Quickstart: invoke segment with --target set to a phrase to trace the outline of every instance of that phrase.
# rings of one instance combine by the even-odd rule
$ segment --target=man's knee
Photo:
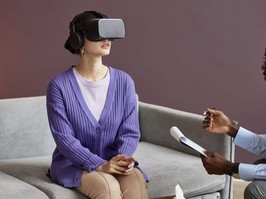
[[[265,199],[266,197],[266,181],[255,181],[251,183],[245,188],[244,195],[244,199]]]
[[[244,199],[254,199],[255,198],[254,194],[254,190],[255,188],[253,183],[251,183],[245,188],[244,193]]]

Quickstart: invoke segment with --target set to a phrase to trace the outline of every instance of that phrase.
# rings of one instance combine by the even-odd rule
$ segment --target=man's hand
[[[201,157],[203,165],[208,173],[209,174],[224,175],[222,174],[232,175],[234,168],[234,163],[231,162],[227,160],[222,156],[217,153],[213,153],[208,151],[205,151],[206,157],[202,155]]]
[[[203,128],[208,131],[211,132],[221,134],[227,134],[233,137],[235,137],[238,131],[239,127],[228,117],[221,111],[214,109],[207,108],[204,112],[205,117],[203,123]]]
[[[123,155],[117,155],[110,160],[97,167],[96,170],[99,171],[112,174],[129,175],[132,171],[134,167],[134,158],[130,157],[127,157]]]

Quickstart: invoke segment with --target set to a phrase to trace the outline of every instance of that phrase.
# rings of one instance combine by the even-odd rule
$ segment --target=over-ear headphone
[[[91,15],[91,18],[108,18],[108,17],[96,11],[83,11],[85,12],[81,13],[74,17],[75,18],[71,21],[69,26],[70,30],[70,34],[68,40],[68,41],[70,45],[73,49],[77,50],[83,47],[84,43],[84,39],[83,32],[84,31],[76,30],[76,27],[79,22],[77,22],[81,15],[88,14],[86,15]]]

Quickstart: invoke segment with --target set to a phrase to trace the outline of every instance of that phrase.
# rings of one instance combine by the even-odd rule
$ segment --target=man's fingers
[[[206,157],[211,157],[215,154],[212,152],[208,151],[204,151],[204,153],[208,156]]]

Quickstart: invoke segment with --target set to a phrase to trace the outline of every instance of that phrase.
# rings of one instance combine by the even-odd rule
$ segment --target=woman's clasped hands
[[[134,158],[125,156],[123,155],[117,155],[108,161],[102,164],[95,169],[98,171],[113,174],[125,175],[129,175],[133,170],[135,163],[135,162]]]

